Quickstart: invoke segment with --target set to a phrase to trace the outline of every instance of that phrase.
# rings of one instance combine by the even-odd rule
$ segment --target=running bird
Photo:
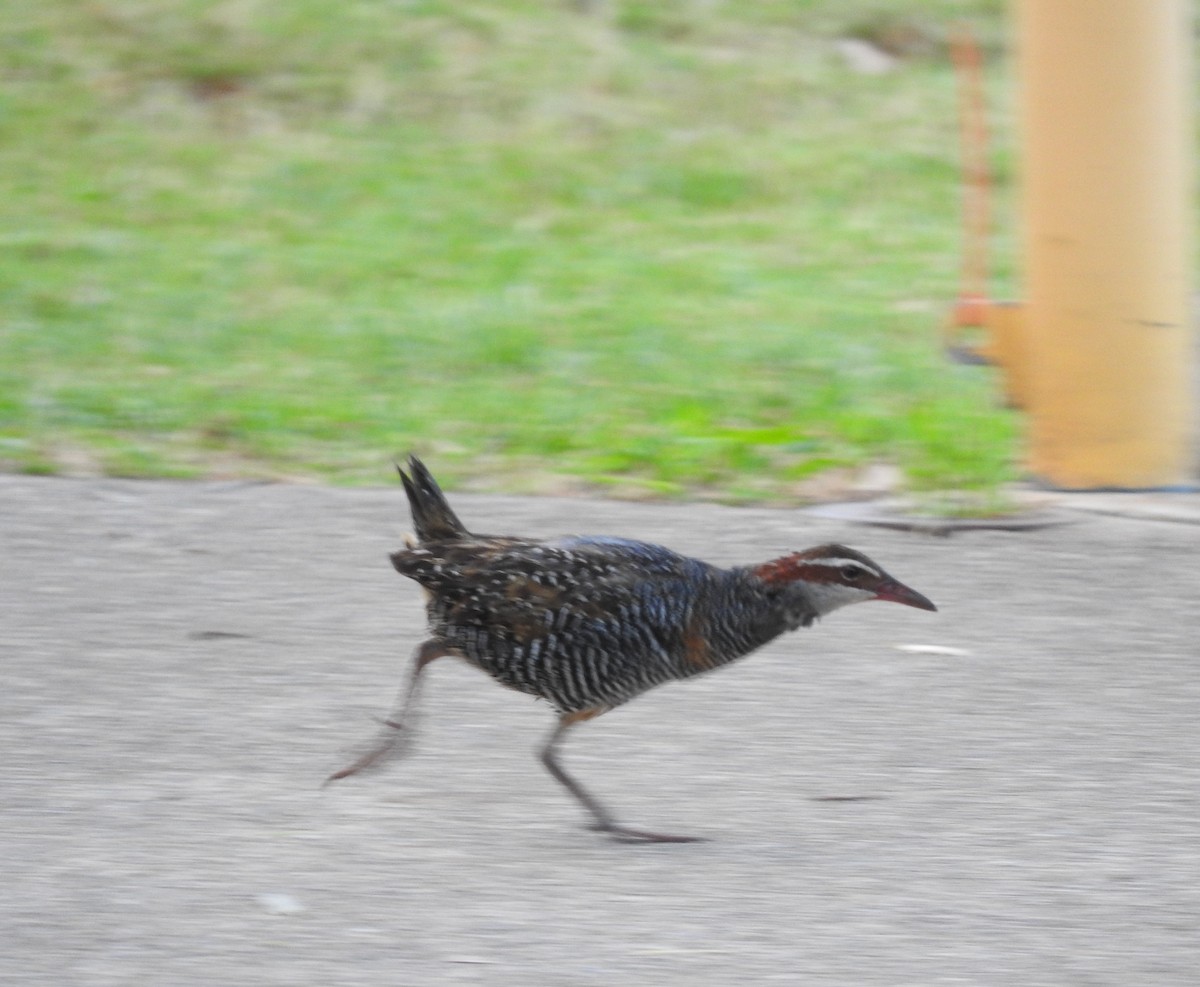
[[[373,749],[329,778],[327,783],[356,773],[397,752],[409,732],[404,724],[426,666],[446,654],[460,657],[509,687],[549,701],[560,716],[541,752],[543,766],[591,813],[595,828],[625,841],[688,842],[694,837],[665,835],[624,826],[560,765],[556,751],[570,727],[619,706],[655,686],[716,669],[845,605],[879,599],[931,611],[937,608],[926,597],[896,580],[868,557],[842,545],[826,544],[758,564],[722,569],[653,544],[619,538],[573,536],[544,540],[471,534],[458,519],[427,468],[414,456],[409,458],[410,475],[397,467],[410,503],[417,538],[390,557],[394,568],[426,589],[430,637],[416,648],[409,682]]]

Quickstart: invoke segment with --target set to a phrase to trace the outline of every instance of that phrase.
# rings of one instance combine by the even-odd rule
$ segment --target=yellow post
[[[1190,0],[1017,0],[1025,282],[1022,341],[1028,372],[1031,470],[1041,479],[1062,488],[1150,488],[1186,484],[1192,479],[1190,371],[1192,358],[1190,153]]]

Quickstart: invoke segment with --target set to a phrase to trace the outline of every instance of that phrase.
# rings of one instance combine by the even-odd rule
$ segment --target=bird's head
[[[875,562],[863,554],[840,544],[825,544],[773,560],[756,567],[752,572],[769,585],[776,587],[795,585],[801,587],[820,617],[848,604],[875,600],[888,601],[934,612],[936,607],[929,599],[894,578]]]

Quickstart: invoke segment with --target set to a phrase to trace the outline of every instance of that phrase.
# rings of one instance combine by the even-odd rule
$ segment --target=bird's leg
[[[557,747],[566,731],[575,724],[592,717],[604,710],[597,709],[563,714],[541,752],[540,759],[551,775],[562,785],[591,813],[595,820],[594,829],[608,833],[617,839],[629,842],[670,842],[677,843],[698,841],[703,838],[654,833],[619,825],[613,816],[597,799],[566,772],[559,763],[556,756]]]
[[[417,647],[413,657],[412,670],[406,685],[401,691],[388,717],[382,721],[382,728],[371,748],[352,763],[329,776],[324,784],[344,778],[376,765],[388,755],[394,753],[399,742],[412,734],[406,728],[406,722],[409,716],[408,712],[419,690],[420,678],[425,667],[435,659],[453,653],[436,640],[427,640]]]

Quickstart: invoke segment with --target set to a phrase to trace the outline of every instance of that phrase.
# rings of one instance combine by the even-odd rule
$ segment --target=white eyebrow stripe
[[[873,574],[882,578],[882,572],[872,566],[857,559],[845,558],[823,558],[819,559],[805,559],[802,564],[826,566],[839,569],[848,565],[852,565],[873,573]]]

